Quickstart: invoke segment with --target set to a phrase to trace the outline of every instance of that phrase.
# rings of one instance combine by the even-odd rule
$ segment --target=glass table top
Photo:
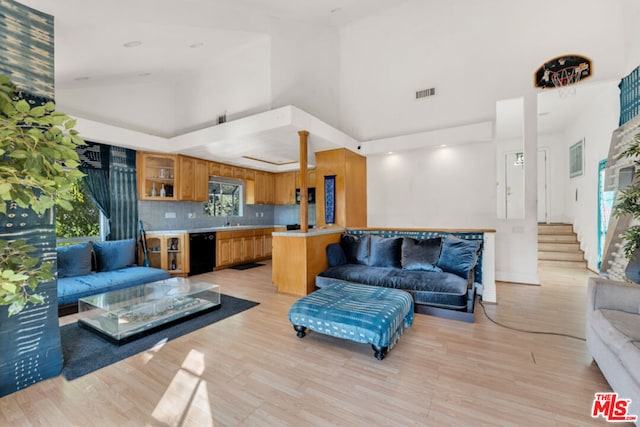
[[[111,341],[119,344],[129,341],[160,327],[167,326],[176,322],[220,307],[220,294],[218,285],[185,278],[177,277],[82,298],[78,302],[78,309],[82,316],[78,321],[81,326],[91,329]]]

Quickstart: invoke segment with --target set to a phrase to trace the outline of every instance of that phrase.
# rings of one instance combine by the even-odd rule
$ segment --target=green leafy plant
[[[8,314],[10,316],[20,312],[28,302],[36,304],[44,302],[42,295],[28,292],[35,291],[39,283],[53,280],[52,265],[49,261],[41,263],[38,258],[27,255],[37,249],[28,245],[25,240],[18,240],[11,242],[0,240],[0,280],[2,285],[0,289],[0,304],[9,305]]]
[[[79,179],[71,191],[71,202],[73,209],[69,211],[59,210],[56,214],[56,237],[63,239],[88,236],[99,236],[100,232],[99,217],[99,210],[86,191],[86,190]]]
[[[614,210],[614,214],[618,217],[625,215],[629,215],[638,222],[640,223],[640,174],[635,174],[632,184],[626,189],[620,192]],[[631,259],[636,251],[640,249],[640,225],[632,225],[623,233],[625,258]],[[636,134],[632,142],[627,149],[618,156],[618,158],[628,157],[632,159],[637,171],[640,167],[640,134]]]
[[[85,144],[74,128],[76,122],[66,114],[56,111],[54,103],[49,102],[42,106],[32,106],[25,100],[15,98],[16,89],[7,76],[0,76],[0,215],[7,215],[7,202],[12,202],[22,208],[29,208],[40,215],[56,205],[66,210],[72,210],[73,185],[83,174],[77,170],[79,159],[75,150],[76,146]],[[44,301],[42,295],[35,293],[38,284],[52,279],[52,264],[28,255],[36,249],[22,240],[2,240],[0,248],[0,305],[9,305],[8,316],[19,313],[28,302],[37,303]]]

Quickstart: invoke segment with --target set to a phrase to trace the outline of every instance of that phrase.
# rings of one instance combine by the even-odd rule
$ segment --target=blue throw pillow
[[[369,264],[369,235],[364,235],[360,237],[344,233],[341,237],[341,242],[340,242],[346,256],[348,263],[367,265]]]
[[[57,247],[57,262],[58,276],[59,278],[80,276],[91,274],[92,248],[91,242],[77,244],[66,246],[61,246]]]
[[[94,243],[94,251],[96,256],[97,266],[97,271],[100,272],[115,270],[133,265],[135,262],[135,239],[127,239],[129,240],[107,241]]]
[[[447,235],[443,242],[440,257],[436,265],[444,271],[455,274],[463,278],[468,279],[471,270],[475,267],[477,260],[480,247],[480,241],[476,240],[468,240],[460,239],[451,235]]]
[[[398,237],[385,238],[378,236],[370,236],[370,250],[369,265],[372,266],[401,268],[401,252],[402,238]]]
[[[419,240],[408,237],[404,237],[402,243],[402,256],[401,260],[402,268],[406,270],[421,271],[443,271],[436,265],[439,260],[442,242],[442,237]]]
[[[328,244],[326,250],[329,267],[333,267],[342,265],[347,264],[347,259],[342,247],[339,243]]]

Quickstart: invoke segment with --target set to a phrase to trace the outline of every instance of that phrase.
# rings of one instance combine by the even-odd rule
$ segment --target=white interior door
[[[522,156],[522,152],[507,152],[505,155],[505,206],[507,219],[524,219],[524,162]]]
[[[538,223],[548,223],[547,194],[547,149],[540,149],[537,153],[537,219]]]

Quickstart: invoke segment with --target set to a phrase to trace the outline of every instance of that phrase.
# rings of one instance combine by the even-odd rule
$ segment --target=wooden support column
[[[301,232],[308,232],[308,185],[307,181],[308,157],[307,150],[308,152],[308,138],[309,132],[305,130],[298,131],[300,146],[300,228]]]

